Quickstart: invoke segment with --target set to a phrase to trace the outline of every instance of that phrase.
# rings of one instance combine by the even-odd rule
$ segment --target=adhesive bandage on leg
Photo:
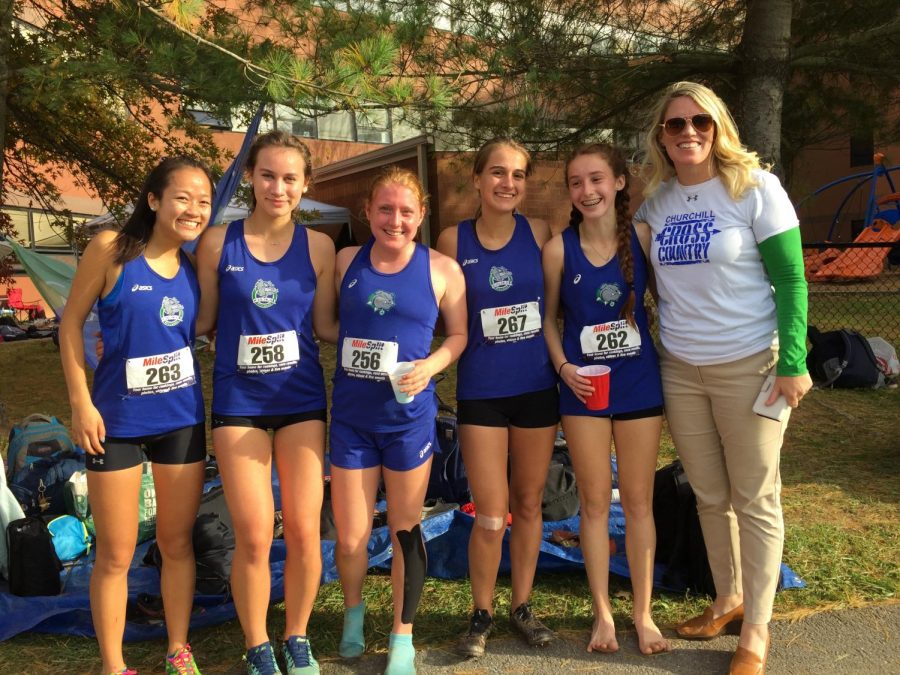
[[[476,512],[475,523],[480,528],[491,531],[498,531],[504,529],[506,524],[506,519],[502,517],[494,517],[481,514]]]
[[[411,530],[398,530],[396,534],[404,560],[404,591],[401,621],[407,624],[412,624],[421,597],[427,566],[427,558],[420,525],[416,524]]]

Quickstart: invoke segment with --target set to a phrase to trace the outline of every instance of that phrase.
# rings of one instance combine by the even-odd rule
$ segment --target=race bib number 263
[[[186,347],[174,352],[127,359],[125,369],[127,390],[131,396],[141,396],[166,393],[181,388],[190,386],[195,383],[194,363],[190,348]]]

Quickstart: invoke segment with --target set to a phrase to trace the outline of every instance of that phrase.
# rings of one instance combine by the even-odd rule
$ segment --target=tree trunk
[[[749,148],[758,152],[762,159],[774,165],[776,173],[780,173],[781,122],[784,91],[787,82],[790,51],[792,8],[792,0],[748,0],[745,24],[738,52],[741,59],[740,97],[739,116],[743,141]]]
[[[5,139],[7,120],[7,104],[9,69],[8,61],[11,38],[13,10],[13,0],[0,0],[0,150],[4,153],[0,160],[0,197],[2,197],[3,173],[5,158]]]

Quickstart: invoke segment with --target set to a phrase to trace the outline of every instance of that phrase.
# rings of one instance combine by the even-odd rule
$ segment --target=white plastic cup
[[[415,369],[415,364],[411,362],[398,362],[394,368],[389,373],[390,382],[397,402],[401,404],[408,404],[414,400],[414,395],[410,395],[400,390],[398,382],[404,376]]]

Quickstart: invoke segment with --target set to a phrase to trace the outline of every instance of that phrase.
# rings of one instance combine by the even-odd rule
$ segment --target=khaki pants
[[[787,420],[780,422],[761,417],[752,412],[752,407],[767,374],[777,359],[777,350],[768,350],[730,363],[708,366],[691,366],[661,349],[661,367],[667,421],[678,453],[697,498],[698,512],[718,596],[744,594],[745,621],[761,624],[769,622],[780,570],[784,533],[780,494],[780,451]]]

